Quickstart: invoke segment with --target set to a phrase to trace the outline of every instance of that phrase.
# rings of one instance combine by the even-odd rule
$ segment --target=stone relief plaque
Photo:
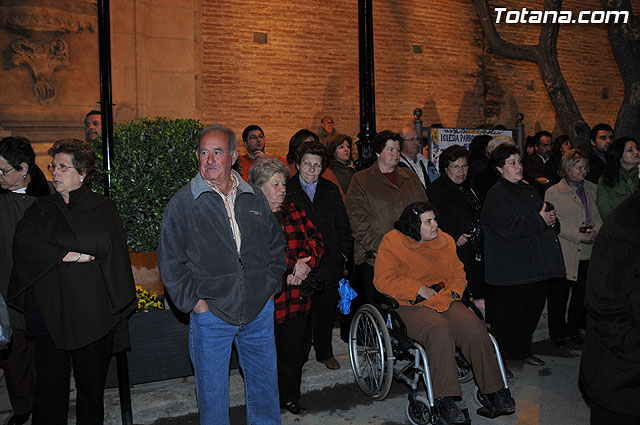
[[[57,91],[54,77],[54,73],[69,65],[70,61],[68,44],[63,38],[63,34],[82,32],[94,33],[97,28],[97,6],[95,1],[69,0],[2,0],[0,4],[0,27],[20,36],[10,43],[10,52],[11,62],[16,66],[24,66],[29,70],[34,82],[32,90],[39,103],[44,104],[50,103],[55,99]]]

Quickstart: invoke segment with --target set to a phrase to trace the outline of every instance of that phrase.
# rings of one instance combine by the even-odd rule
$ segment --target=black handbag
[[[306,278],[301,282],[300,288],[305,292],[310,295],[312,295],[323,290],[324,288],[324,279],[320,275],[317,268],[313,268]]]

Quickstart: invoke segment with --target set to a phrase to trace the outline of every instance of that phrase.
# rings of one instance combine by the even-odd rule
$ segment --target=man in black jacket
[[[593,127],[590,134],[590,143],[588,159],[589,161],[589,171],[586,177],[586,179],[598,185],[598,179],[602,174],[606,166],[606,153],[610,144],[613,140],[613,129],[608,124],[600,123]]]

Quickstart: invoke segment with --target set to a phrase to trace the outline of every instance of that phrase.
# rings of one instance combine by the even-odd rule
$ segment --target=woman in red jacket
[[[425,349],[430,363],[436,411],[450,424],[464,423],[466,419],[455,403],[454,398],[463,395],[458,380],[455,358],[456,345],[460,347],[464,356],[471,364],[480,390],[499,414],[512,414],[515,410],[515,403],[503,383],[492,345],[485,325],[474,313],[459,302],[467,284],[462,262],[456,256],[456,244],[452,237],[438,229],[438,225],[433,207],[427,202],[416,202],[406,207],[392,230],[384,236],[378,250],[374,273],[374,283],[377,290],[396,299],[400,305],[398,313],[406,325],[408,336],[421,344]]]

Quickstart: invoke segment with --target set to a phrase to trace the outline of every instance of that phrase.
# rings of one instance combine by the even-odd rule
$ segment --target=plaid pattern
[[[286,285],[286,277],[291,274],[298,259],[312,256],[307,264],[312,268],[317,267],[324,253],[324,247],[321,236],[307,217],[304,211],[299,209],[292,203],[284,203],[281,207],[284,218],[283,229],[286,241],[286,249],[287,269],[283,277],[282,291],[275,299],[275,324],[282,324],[288,319],[303,316],[309,314],[311,306],[311,297],[298,287]]]

